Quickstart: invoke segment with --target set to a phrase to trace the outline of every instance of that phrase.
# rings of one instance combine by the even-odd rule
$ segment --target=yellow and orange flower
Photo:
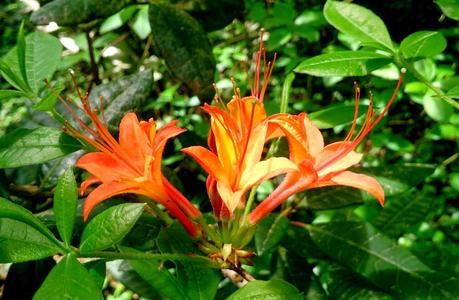
[[[76,166],[89,172],[91,176],[81,184],[80,191],[83,195],[87,187],[95,183],[102,183],[90,192],[84,204],[84,219],[86,220],[93,209],[97,204],[113,196],[128,193],[133,193],[143,195],[153,199],[168,209],[170,213],[180,221],[191,236],[197,235],[197,230],[191,220],[202,215],[161,173],[161,163],[163,151],[166,143],[169,139],[185,131],[185,130],[175,125],[176,121],[170,123],[157,131],[153,118],[148,121],[139,121],[134,113],[127,113],[123,118],[119,127],[119,142],[112,136],[99,118],[96,110],[91,109],[87,96],[80,96],[84,111],[91,121],[93,128],[85,124],[66,103],[69,110],[80,124],[90,136],[79,131],[67,123],[65,128],[76,137],[85,141],[100,151],[87,153],[78,160]]]
[[[344,141],[334,143],[324,146],[323,136],[320,131],[307,117],[304,112],[298,115],[280,114],[274,115],[269,118],[270,125],[273,129],[273,135],[283,135],[287,138],[289,145],[290,158],[297,166],[299,170],[288,173],[278,187],[259,205],[249,214],[248,219],[251,224],[257,223],[289,197],[297,193],[305,190],[319,187],[339,185],[357,188],[369,192],[383,205],[384,201],[384,192],[380,184],[373,177],[348,171],[348,168],[361,162],[362,154],[355,152],[354,149],[382,118],[393,102],[403,79],[404,69],[402,75],[390,100],[381,114],[373,121],[374,113],[371,103],[361,130],[353,137],[357,121],[360,93],[359,89],[356,85],[356,103],[353,123],[350,131]],[[277,134],[275,130],[283,132]]]

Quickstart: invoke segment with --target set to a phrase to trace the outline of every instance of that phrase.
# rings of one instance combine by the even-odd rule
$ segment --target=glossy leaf
[[[337,300],[356,300],[360,299],[373,300],[391,300],[392,298],[390,295],[381,291],[357,274],[347,269],[339,267],[334,267],[330,273],[330,277],[331,281],[326,285],[329,287],[330,297]]]
[[[76,299],[83,299],[88,300],[103,299],[101,291],[96,285],[86,268],[78,262],[74,254],[68,254],[57,264],[49,274],[43,284],[34,296],[32,300]]]
[[[377,231],[374,227],[367,223],[344,221],[311,226],[307,226],[312,238],[319,248],[340,263],[345,265],[366,278],[381,289],[390,291],[400,298],[405,299],[457,299],[459,295],[459,280],[446,274],[432,270],[406,249],[400,246]]]
[[[72,235],[77,209],[78,201],[78,190],[72,168],[68,168],[60,177],[54,193],[54,210],[57,228],[62,239],[67,246],[70,246]]]
[[[0,138],[0,168],[10,168],[45,162],[65,155],[75,151],[81,149],[80,143],[75,139],[65,134],[60,130],[56,128],[46,127],[42,127],[35,129],[20,128]]]
[[[140,276],[147,282],[160,294],[165,298],[176,299],[182,299],[186,300],[187,296],[186,292],[183,287],[177,280],[168,270],[164,265],[162,261],[148,260],[129,260],[129,263]],[[129,249],[130,252],[135,251],[134,249]],[[122,252],[123,252],[125,248],[122,248]]]
[[[409,227],[419,223],[424,219],[431,209],[433,202],[432,198],[421,192],[414,192],[410,191],[399,196],[388,199],[384,208],[380,212],[377,217],[372,223],[383,232],[391,236],[395,237],[401,234]]]
[[[46,4],[36,11],[31,16],[31,21],[37,25],[46,25],[51,22],[55,22],[61,26],[70,26],[93,21],[95,19],[107,17],[117,12],[130,2],[129,0],[86,0],[82,1],[64,0],[55,0]]]
[[[215,61],[213,55],[211,46],[204,32],[198,22],[185,12],[172,6],[159,4],[150,4],[149,13],[150,24],[155,46],[165,60],[172,73],[189,87],[193,93],[209,101],[213,96],[213,89],[212,85],[214,78]]]
[[[449,89],[446,95],[453,98],[459,99],[459,85],[454,86],[453,88]]]
[[[446,40],[441,33],[434,31],[419,31],[411,34],[402,41],[400,45],[400,50],[406,58],[417,57],[430,57],[438,54],[444,51],[446,47]]]
[[[454,112],[454,108],[448,103],[439,98],[429,97],[425,97],[423,103],[423,104],[426,114],[434,120],[440,122],[447,122],[453,113]]]
[[[437,4],[445,15],[450,18],[459,21],[459,3],[455,0],[437,0],[433,1]]]
[[[22,262],[27,261],[40,259],[62,253],[62,250],[52,241],[46,236],[33,227],[25,223],[20,222],[14,219],[0,218],[0,263]]]
[[[262,255],[269,250],[277,246],[285,234],[288,228],[288,220],[284,215],[279,215],[271,214],[262,220],[262,221],[257,227],[255,235],[255,243],[258,255]]]
[[[394,50],[391,39],[384,22],[376,15],[371,11],[363,7],[353,3],[333,1],[330,0],[326,2],[324,9],[324,16],[329,23],[342,32],[347,34],[359,40],[364,44],[386,50]]]
[[[204,268],[196,264],[183,262],[176,262],[177,268],[177,279],[186,292],[189,299],[202,299],[200,300],[212,299],[215,297],[220,277],[214,269]],[[180,224],[174,223],[172,226],[162,229],[157,239],[158,247],[162,253],[185,253],[187,254],[197,252],[190,238]]]
[[[84,263],[84,267],[88,270],[90,276],[91,276],[92,280],[100,290],[102,290],[104,285],[105,277],[106,279],[106,261],[102,259],[98,259],[100,260],[92,260],[88,262]]]
[[[386,56],[378,53],[367,51],[337,51],[312,57],[302,62],[294,71],[298,73],[304,73],[316,76],[361,76],[369,74],[370,72],[379,68],[391,62],[391,60]]]
[[[387,197],[402,193],[422,182],[430,175],[432,174],[434,170],[433,166],[420,164],[398,164],[394,165],[390,165],[378,167],[360,168],[356,168],[356,172],[364,173],[369,175],[375,177],[382,186]]]
[[[303,296],[294,286],[287,282],[279,279],[271,279],[273,280],[266,281],[258,280],[249,282],[245,286],[238,290],[225,300],[253,300],[257,299],[272,300],[299,300],[304,299]]]
[[[34,32],[26,36],[25,41],[25,70],[28,84],[33,92],[37,93],[39,87],[43,86],[43,80],[50,78],[57,68],[61,56],[62,46],[57,38],[49,34],[42,32]],[[11,69],[16,75],[21,76],[21,64],[18,60],[17,51],[16,47],[12,48],[3,59],[9,65]]]
[[[8,200],[0,197],[0,218],[6,218],[15,220],[25,224],[33,228],[44,236],[50,241],[56,245],[60,247],[60,242],[56,239],[51,231],[41,222],[28,210],[19,205],[15,204]]]
[[[309,119],[320,129],[328,129],[340,125],[350,124],[354,117],[355,106],[339,104],[337,105],[331,105],[324,109],[312,112],[313,113],[308,114]],[[362,116],[366,111],[368,107],[364,105],[359,105],[359,116]]]
[[[349,206],[363,203],[362,195],[360,190],[352,188],[346,187],[324,187],[322,188],[312,189],[305,192],[304,194],[305,196],[306,206],[311,209],[318,210],[322,210],[331,209]]]
[[[122,204],[111,207],[96,216],[86,225],[81,238],[80,251],[86,253],[106,249],[120,242],[123,238],[131,229],[137,221],[143,211],[145,204],[141,203],[130,203],[126,204]]]

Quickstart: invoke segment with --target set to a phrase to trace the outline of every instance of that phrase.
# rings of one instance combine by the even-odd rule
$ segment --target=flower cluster
[[[292,195],[308,189],[336,185],[354,187],[368,192],[384,205],[384,190],[373,177],[348,171],[349,167],[356,165],[361,161],[363,155],[354,151],[356,147],[384,116],[394,100],[400,87],[404,70],[388,104],[378,116],[370,105],[361,128],[356,132],[360,94],[359,88],[355,84],[356,105],[351,129],[343,141],[325,145],[322,134],[305,113],[294,115],[283,113],[268,116],[262,104],[274,63],[267,63],[262,41],[257,56],[250,96],[241,97],[239,89],[235,88],[233,98],[227,103],[216,97],[213,105],[205,104],[202,109],[210,116],[211,128],[208,139],[208,147],[192,146],[181,150],[192,157],[208,174],[206,185],[216,220],[254,226]],[[94,207],[102,201],[116,195],[130,193],[142,195],[152,199],[163,206],[174,217],[178,220],[192,237],[198,238],[207,233],[201,217],[202,213],[168,181],[161,171],[161,159],[166,142],[184,131],[174,121],[158,130],[153,119],[146,121],[139,121],[134,113],[127,113],[121,121],[118,141],[111,135],[99,117],[99,112],[90,107],[88,96],[79,94],[82,107],[93,126],[86,125],[70,107],[66,104],[86,133],[81,132],[67,123],[66,128],[72,135],[85,141],[100,151],[86,154],[80,158],[76,165],[92,174],[82,184],[80,190],[82,195],[91,184],[100,183],[87,197],[84,207],[85,220]],[[244,214],[242,222],[240,211],[247,210],[245,206],[248,192],[260,183],[283,174],[282,180],[272,193],[251,211]],[[280,136],[287,139],[289,147],[289,157],[267,157],[263,151],[267,142]],[[227,244],[225,240],[218,245]]]

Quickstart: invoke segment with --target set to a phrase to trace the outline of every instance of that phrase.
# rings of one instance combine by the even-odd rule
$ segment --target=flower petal
[[[95,183],[101,182],[101,180],[95,176],[94,175],[90,175],[87,179],[82,182],[80,186],[80,191],[79,191],[81,196],[83,196],[87,188],[91,185]]]
[[[129,158],[129,162],[135,166],[140,172],[144,170],[145,157],[152,154],[152,151],[149,138],[146,134],[139,121],[135,113],[130,113],[126,114],[121,121],[119,128],[119,142],[125,156]]]
[[[80,168],[84,169],[99,179],[104,182],[113,181],[117,180],[123,177],[136,177],[140,174],[135,174],[132,169],[122,162],[118,160],[112,155],[106,153],[100,152],[94,152],[83,155],[77,162],[76,166]]]
[[[288,159],[283,157],[274,157],[263,161],[256,163],[252,168],[248,169],[243,173],[241,179],[240,184],[240,188],[246,190],[268,179],[287,172],[298,171],[297,165]]]
[[[350,167],[359,163],[363,155],[352,150],[343,157],[336,160],[333,159],[349,147],[350,142],[337,142],[328,145],[324,147],[324,148],[316,157],[315,167],[318,171],[320,177],[330,173],[345,170]]]

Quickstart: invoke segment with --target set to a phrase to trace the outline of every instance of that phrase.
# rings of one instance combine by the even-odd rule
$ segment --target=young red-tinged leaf
[[[43,127],[33,129],[20,128],[0,138],[0,168],[11,168],[23,166],[45,162],[65,155],[81,149],[81,144],[75,139],[65,134],[59,128]]]
[[[80,251],[83,253],[88,253],[108,248],[120,242],[131,229],[137,221],[143,211],[145,204],[141,203],[129,203],[111,207],[93,218],[85,228],[82,235],[80,245]]]
[[[374,52],[361,50],[363,51],[340,51],[318,55],[307,59],[297,66],[294,71],[298,73],[304,73],[316,76],[361,76],[366,75],[375,70],[391,62],[390,58],[384,55]]]
[[[333,1],[330,0],[326,2],[324,9],[324,16],[329,23],[342,32],[356,38],[366,45],[393,52],[394,50],[390,36],[384,23],[378,16],[371,11],[363,7],[353,3]]]
[[[78,191],[72,168],[68,168],[59,178],[54,195],[54,211],[56,219],[56,223],[60,236],[68,248],[70,246],[78,202]]]
[[[68,254],[55,266],[49,274],[40,288],[33,297],[33,300],[83,299],[88,300],[96,300],[103,299],[101,291],[93,280],[88,271],[84,266],[79,263],[74,254]]]

